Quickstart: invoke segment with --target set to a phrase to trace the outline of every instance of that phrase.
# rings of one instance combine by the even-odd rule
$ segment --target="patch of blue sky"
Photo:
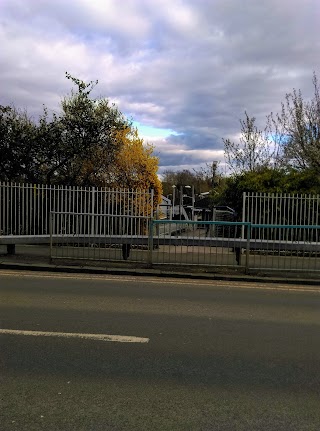
[[[289,142],[290,138],[290,136],[283,134],[267,134],[267,136],[266,136],[270,143],[271,142],[281,144],[285,144]]]
[[[180,134],[171,129],[163,128],[159,128],[151,126],[147,126],[140,123],[136,121],[133,121],[133,126],[137,128],[140,135],[143,136],[151,137],[156,138],[165,138],[171,135],[175,135],[176,136]]]

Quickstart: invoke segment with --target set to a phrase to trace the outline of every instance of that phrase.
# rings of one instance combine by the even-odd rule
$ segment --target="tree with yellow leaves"
[[[130,190],[154,190],[153,209],[161,202],[162,184],[157,175],[159,158],[154,155],[154,147],[148,143],[144,143],[143,139],[139,137],[137,129],[129,126],[115,132],[113,138],[115,141],[115,146],[119,149],[116,153],[113,163],[109,163],[108,149],[97,146],[96,149],[86,156],[82,161],[79,180],[80,183],[88,184],[98,186]]]
[[[109,174],[109,182],[114,187],[133,189],[154,190],[154,199],[156,204],[160,202],[162,190],[161,182],[157,175],[159,158],[154,155],[154,147],[150,144],[146,143],[139,137],[137,129],[130,126],[125,129],[116,132],[116,139],[118,140],[120,149],[116,156],[115,162]]]

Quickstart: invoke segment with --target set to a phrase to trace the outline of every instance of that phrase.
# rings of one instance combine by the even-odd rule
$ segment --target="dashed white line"
[[[107,334],[99,334],[77,333],[51,332],[38,331],[22,330],[4,329],[0,329],[0,334],[29,336],[42,337],[40,336],[49,337],[76,338],[95,340],[102,341],[114,342],[127,343],[148,343],[150,338],[147,338],[132,336],[113,335]]]

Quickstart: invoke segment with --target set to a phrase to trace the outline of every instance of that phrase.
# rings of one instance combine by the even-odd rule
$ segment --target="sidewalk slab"
[[[0,258],[0,269],[26,271],[46,272],[78,274],[116,275],[139,276],[177,278],[221,281],[244,282],[266,283],[271,284],[279,283],[291,285],[309,285],[316,286],[320,289],[320,281],[316,279],[304,278],[286,278],[282,277],[249,275],[243,274],[233,274],[206,272],[188,272],[171,271],[164,268],[161,269],[153,268],[108,267],[72,265],[58,265],[40,262],[11,262],[7,259]]]
[[[150,267],[146,264],[139,264],[128,261],[119,262],[99,261],[72,261],[65,259],[58,259],[50,260],[50,250],[49,246],[39,245],[40,246],[18,245],[15,255],[7,255],[4,247],[0,248],[0,269],[15,270],[42,271],[46,271],[70,273],[103,274],[141,276],[164,277],[211,280],[268,283],[284,283],[296,285],[301,284],[319,286],[320,290],[320,279],[312,278],[309,276],[297,274],[291,277],[287,273],[283,276],[279,274],[245,274],[242,267],[237,273],[237,269],[205,268],[195,271],[193,266],[179,266],[178,268],[173,265],[154,265]]]

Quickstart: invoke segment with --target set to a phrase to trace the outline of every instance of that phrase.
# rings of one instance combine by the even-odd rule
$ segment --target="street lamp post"
[[[176,185],[173,185],[172,188],[173,188],[172,201],[172,218],[174,218],[175,214],[175,199]]]
[[[193,184],[192,189],[192,221],[196,220],[195,219],[194,213],[195,201],[194,186]]]
[[[194,221],[194,207],[195,201],[194,190],[194,186],[187,185],[183,187],[186,187],[184,188],[191,189],[191,211],[192,221]]]
[[[179,209],[180,219],[182,219],[182,215],[183,201],[183,186],[180,186],[180,194],[179,205]]]

